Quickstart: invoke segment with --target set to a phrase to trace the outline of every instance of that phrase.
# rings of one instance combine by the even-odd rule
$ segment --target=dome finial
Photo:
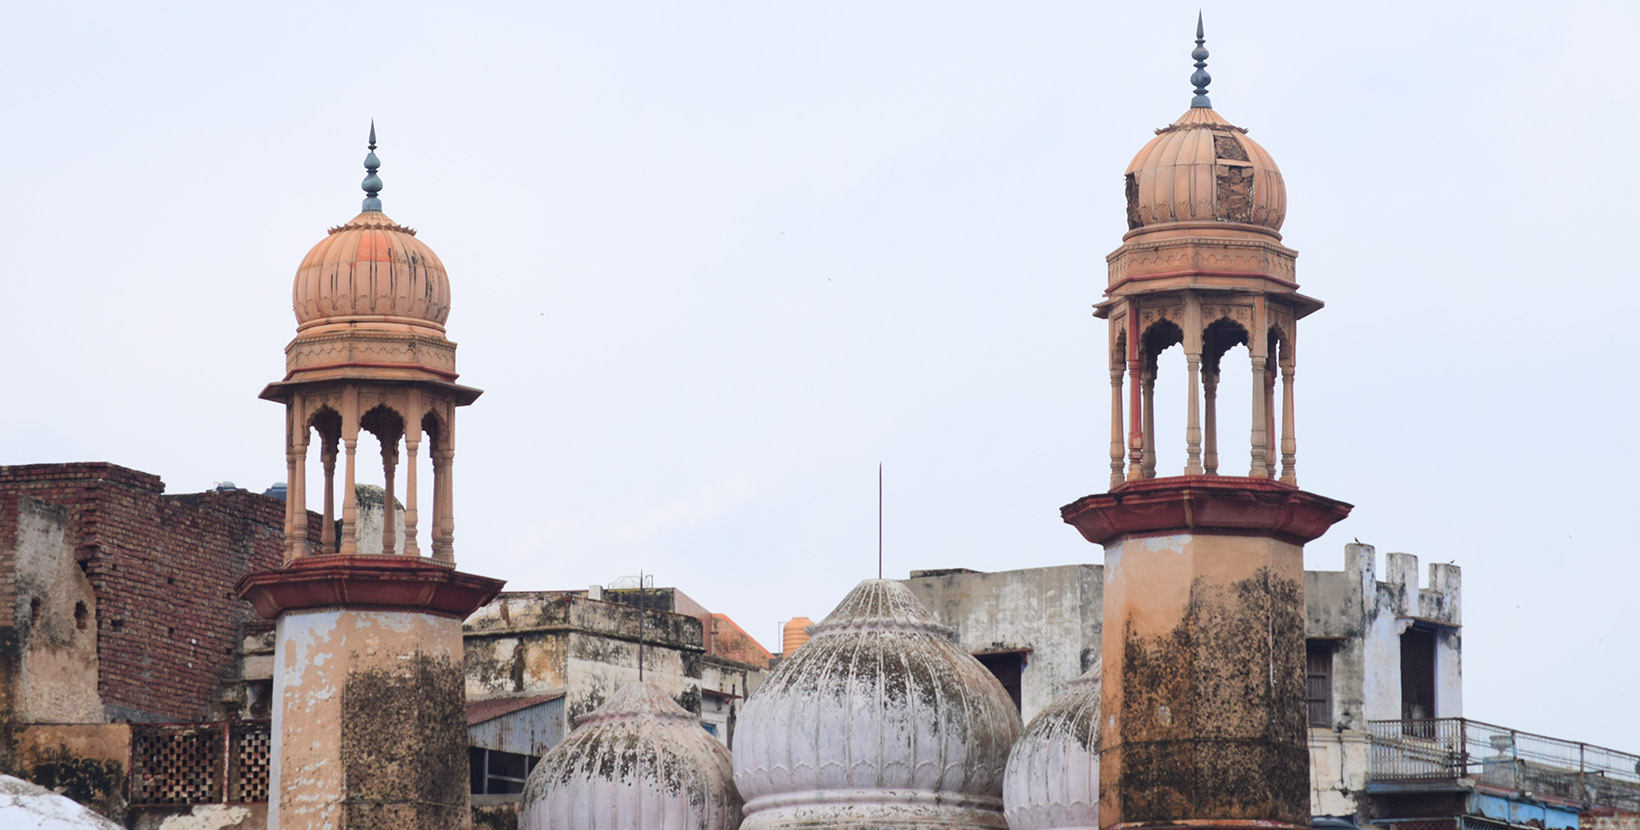
[[[1209,52],[1204,46],[1205,41],[1202,15],[1199,10],[1195,42],[1196,46],[1191,53],[1196,68],[1190,79],[1195,88],[1191,108],[1211,108],[1211,103],[1207,94],[1207,87],[1211,81],[1211,77],[1205,67]]]
[[[374,211],[379,212],[383,209],[378,195],[384,185],[376,172],[381,165],[374,151],[377,145],[374,123],[372,118],[368,142],[368,153],[363,165],[368,172],[361,185],[367,196],[363,201],[362,210],[367,211]]]

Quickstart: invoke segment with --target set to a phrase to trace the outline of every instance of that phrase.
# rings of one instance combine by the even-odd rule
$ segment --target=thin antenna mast
[[[879,466],[879,527],[878,540],[879,544],[878,557],[878,578],[880,581],[883,577],[883,465],[880,461]]]
[[[640,568],[639,580],[640,580],[638,601],[637,606],[640,610],[639,621],[638,668],[640,682],[644,681],[644,655],[646,610],[644,606],[646,598],[644,589],[645,583],[643,572]]]

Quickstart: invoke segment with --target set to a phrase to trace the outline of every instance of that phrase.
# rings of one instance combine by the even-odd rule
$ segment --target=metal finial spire
[[[382,182],[376,172],[381,165],[374,151],[377,147],[374,123],[372,118],[370,129],[368,144],[369,151],[364,161],[364,166],[367,171],[367,175],[361,185],[367,196],[363,201],[362,207],[363,211],[382,211],[382,206],[378,195],[382,188]]]
[[[1195,88],[1191,108],[1211,108],[1211,103],[1207,94],[1207,87],[1211,81],[1211,76],[1206,70],[1206,59],[1210,56],[1205,46],[1204,30],[1201,12],[1199,10],[1196,34],[1196,47],[1192,50],[1191,55],[1195,62],[1195,70],[1192,74],[1190,79]]]

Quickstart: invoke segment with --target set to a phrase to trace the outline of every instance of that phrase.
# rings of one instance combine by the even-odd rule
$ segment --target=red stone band
[[[417,611],[464,619],[499,593],[505,581],[462,572],[422,558],[401,556],[344,556],[334,554],[305,556],[280,569],[249,574],[236,585],[238,595],[251,603],[262,617],[272,619],[285,612],[332,607]]]
[[[1350,513],[1352,505],[1311,493],[1271,479],[1221,476],[1178,476],[1126,482],[1107,493],[1087,496],[1061,509],[1063,521],[1077,528],[1088,541],[1102,545],[1127,536],[1151,536],[1190,532],[1268,536],[1299,546],[1317,538]]]

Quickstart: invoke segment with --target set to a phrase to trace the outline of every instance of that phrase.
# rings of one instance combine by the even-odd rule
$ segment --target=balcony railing
[[[1558,739],[1461,718],[1369,722],[1371,741],[1370,781],[1408,782],[1468,779],[1478,785],[1536,797],[1547,797],[1589,808],[1612,807],[1627,811],[1640,811],[1640,756],[1588,744]]]

